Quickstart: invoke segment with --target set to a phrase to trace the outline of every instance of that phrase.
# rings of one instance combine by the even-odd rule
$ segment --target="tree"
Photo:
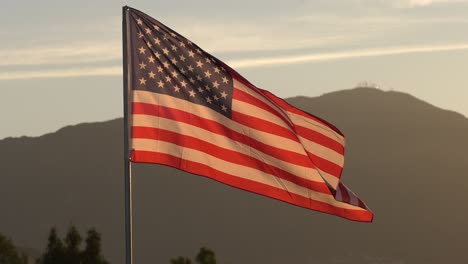
[[[101,252],[101,235],[93,228],[87,231],[86,245],[85,249],[82,253],[82,264],[108,264],[108,262],[102,257]]]
[[[200,264],[216,264],[216,262],[215,253],[211,250],[205,247],[202,247],[196,257],[196,262]]]
[[[80,264],[81,260],[81,255],[80,246],[82,239],[82,238],[75,226],[71,226],[69,229],[65,238],[65,263],[70,264]]]
[[[170,263],[173,264],[192,264],[192,261],[188,258],[180,256],[178,258],[174,258],[170,260]]]
[[[58,236],[55,228],[52,228],[49,234],[47,247],[45,252],[37,261],[38,264],[109,264],[101,254],[101,235],[92,227],[87,233],[85,250],[81,250],[82,237],[75,226],[71,226],[68,231],[63,242]]]
[[[48,243],[46,248],[46,252],[43,255],[39,260],[38,263],[47,264],[59,264],[64,262],[65,260],[64,252],[64,248],[63,244],[61,240],[57,235],[56,229],[52,228],[49,233],[48,239]]]
[[[208,248],[204,247],[203,247],[201,248],[200,248],[199,252],[196,257],[196,263],[201,264],[217,264],[216,259],[214,251]],[[179,257],[170,259],[170,263],[173,264],[192,264],[192,261],[188,258],[180,256]]]
[[[27,259],[25,255],[20,254],[14,245],[11,240],[0,234],[0,264],[25,264],[27,263]]]

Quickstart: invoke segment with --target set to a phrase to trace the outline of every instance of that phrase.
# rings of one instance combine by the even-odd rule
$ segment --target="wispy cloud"
[[[59,47],[37,47],[0,50],[0,66],[33,65],[60,64],[73,64],[94,62],[107,61],[121,58],[121,46],[120,42],[95,43],[87,42],[85,43],[81,43],[65,44]]]
[[[406,54],[438,52],[464,50],[468,50],[468,43],[461,43],[457,44],[433,45],[402,47],[390,47],[375,49],[349,50],[338,52],[321,53],[305,54],[293,56],[264,57],[260,57],[249,59],[235,60],[227,61],[227,64],[236,69],[279,66],[317,62],[324,61],[331,61],[360,58],[386,56]],[[91,76],[117,76],[122,74],[122,66],[110,66],[108,67],[80,68],[72,68],[60,70],[42,71],[22,71],[6,72],[0,73],[0,80],[15,80],[24,79],[47,78],[82,77]]]
[[[419,7],[428,6],[436,4],[448,4],[463,3],[467,3],[468,1],[468,0],[394,0],[393,2],[395,6],[402,8],[408,8]]]
[[[310,62],[327,61],[350,59],[356,58],[384,56],[417,53],[424,53],[448,51],[463,50],[468,50],[468,43],[464,43],[460,44],[439,45],[427,46],[397,47],[391,47],[375,49],[356,50],[352,50],[340,52],[336,52],[313,54],[305,54],[297,56],[271,57],[230,61],[229,65],[235,68],[249,68],[269,66],[276,66],[294,64],[298,64]]]
[[[122,74],[122,66],[111,66],[107,67],[81,68],[74,68],[55,70],[33,71],[24,71],[4,72],[0,73],[0,80],[19,80],[26,79],[49,78],[63,78],[78,77],[101,76],[114,76]]]

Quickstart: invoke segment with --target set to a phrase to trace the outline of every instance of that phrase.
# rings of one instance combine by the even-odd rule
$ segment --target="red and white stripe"
[[[344,136],[332,126],[321,120],[295,108],[268,92],[234,79],[234,86],[232,108],[232,118],[230,119],[204,106],[195,104],[172,96],[137,90],[133,90],[132,98],[131,135],[132,161],[165,164],[192,173],[208,177],[232,186],[287,202],[292,204],[358,221],[372,221],[372,214],[362,201],[339,181],[344,162]]]

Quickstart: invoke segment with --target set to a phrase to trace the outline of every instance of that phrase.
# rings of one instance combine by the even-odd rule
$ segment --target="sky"
[[[64,126],[85,122],[104,121],[122,116],[122,46],[121,37],[122,5],[128,5],[144,12],[170,27],[235,69],[254,84],[281,97],[306,96],[314,97],[327,93],[355,87],[364,81],[386,91],[391,90],[408,93],[439,107],[468,115],[468,35],[466,31],[468,24],[468,0],[301,0],[279,1],[120,1],[102,0],[61,1],[43,0],[39,1],[9,1],[2,4],[3,13],[0,19],[0,137],[37,136],[55,131]]]

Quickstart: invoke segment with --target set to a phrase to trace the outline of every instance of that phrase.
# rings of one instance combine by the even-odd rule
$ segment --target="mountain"
[[[327,120],[341,129],[347,137],[346,161],[343,177],[345,183],[367,202],[376,215],[372,224],[354,222],[307,210],[226,186],[202,177],[193,176],[174,169],[157,165],[133,164],[134,244],[135,263],[168,263],[169,258],[181,255],[192,257],[202,245],[215,250],[221,263],[244,264],[275,263],[468,263],[468,227],[468,207],[465,203],[468,199],[468,119],[457,113],[440,109],[407,94],[368,88],[358,88],[323,95],[315,98],[299,97],[287,99],[290,103]],[[112,263],[122,264],[124,259],[124,227],[122,118],[111,121],[70,126],[40,137],[7,138],[0,141],[1,178],[0,191],[0,231],[21,244],[43,250],[49,229],[55,224],[63,236],[69,224],[76,224],[82,232],[93,226],[102,233],[104,254]]]

